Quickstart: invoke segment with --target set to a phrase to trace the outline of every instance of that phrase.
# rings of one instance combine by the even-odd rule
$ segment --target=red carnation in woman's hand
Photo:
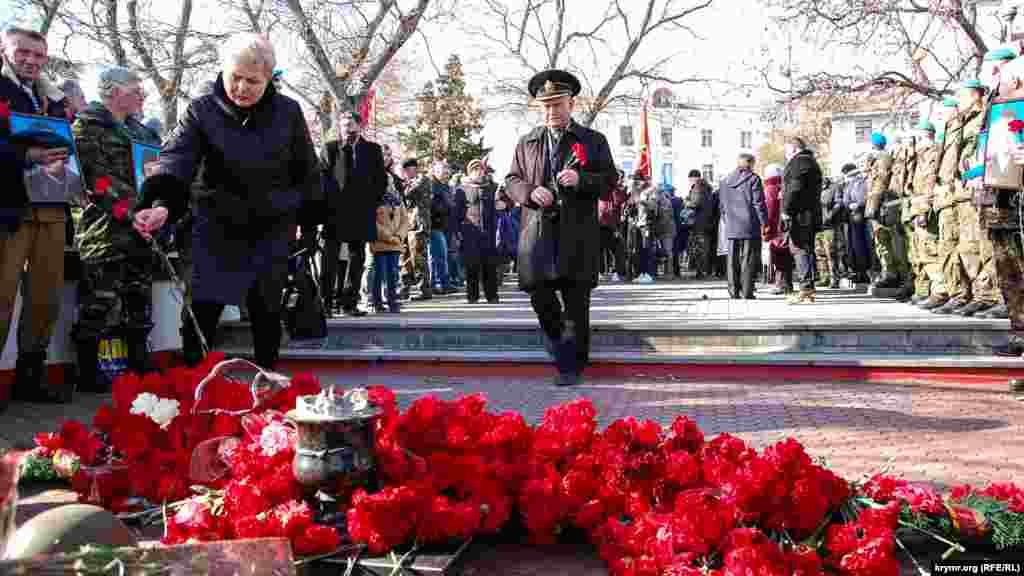
[[[97,178],[94,187],[94,195],[99,196],[105,196],[112,185],[112,180],[110,176],[102,176]]]
[[[586,166],[588,161],[585,146],[581,143],[574,143],[572,146],[572,152],[581,168]]]
[[[121,199],[114,203],[112,208],[112,212],[115,219],[122,221],[126,220],[130,212],[130,201],[127,199]]]
[[[1008,128],[1010,132],[1018,134],[1024,131],[1024,120],[1018,119],[1013,119],[1008,124]]]

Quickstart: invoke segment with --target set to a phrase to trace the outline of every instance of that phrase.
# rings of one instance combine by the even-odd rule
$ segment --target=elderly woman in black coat
[[[299,211],[319,193],[318,163],[302,111],[296,101],[278,93],[271,80],[276,61],[274,49],[266,38],[252,33],[232,37],[224,52],[222,70],[211,93],[194,99],[163,147],[157,170],[145,181],[135,226],[145,236],[160,228],[169,217],[175,222],[188,205],[190,185],[202,165],[202,193],[192,200],[192,307],[206,344],[211,345],[224,305],[245,303],[249,310],[256,363],[269,370],[278,358],[281,334],[280,300],[287,273],[289,237],[293,236]],[[186,362],[194,366],[203,356],[201,341],[188,317],[184,317],[183,344]]]

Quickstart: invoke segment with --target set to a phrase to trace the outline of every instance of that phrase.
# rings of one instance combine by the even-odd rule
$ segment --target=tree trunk
[[[178,122],[178,100],[175,94],[168,96],[163,94],[161,98],[163,133],[161,137],[175,128]]]

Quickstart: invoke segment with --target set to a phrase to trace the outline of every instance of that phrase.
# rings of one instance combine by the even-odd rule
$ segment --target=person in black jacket
[[[358,306],[365,265],[366,244],[376,240],[376,209],[383,199],[387,186],[387,173],[381,146],[362,137],[363,122],[359,114],[345,113],[338,120],[338,132],[343,140],[326,142],[322,156],[325,186],[325,209],[317,216],[323,219],[317,223],[324,224],[324,247],[321,289],[326,309],[333,310],[333,297],[335,293],[335,279],[342,285],[337,287],[341,293],[341,310],[345,315],[357,317],[367,315]],[[342,241],[347,243],[349,258],[345,279],[338,278],[338,255]]]
[[[231,39],[224,53],[223,68],[212,93],[192,100],[176,128],[167,138],[156,169],[145,181],[134,227],[148,237],[169,219],[176,221],[188,201],[190,186],[201,165],[205,181],[199,197],[192,203],[192,307],[201,331],[197,333],[191,322],[186,322],[182,337],[186,363],[194,365],[203,358],[200,334],[210,347],[225,304],[247,303],[257,364],[271,370],[278,359],[282,328],[281,299],[288,272],[289,240],[294,237],[299,211],[316,199],[321,190],[319,165],[299,103],[277,92],[270,80],[276,57],[268,39],[256,34],[244,34]]]
[[[464,214],[461,224],[462,243],[461,248],[466,278],[467,299],[470,305],[479,301],[481,283],[487,303],[498,304],[499,268],[501,262],[497,250],[497,223],[496,196],[497,186],[488,172],[486,163],[474,158],[467,166],[467,176],[462,182],[463,195],[458,212]]]
[[[785,152],[787,163],[784,174],[784,192],[782,212],[784,227],[788,227],[790,242],[790,250],[794,258],[796,270],[794,281],[801,290],[790,298],[790,303],[814,302],[815,294],[815,257],[814,242],[816,231],[820,225],[821,215],[819,204],[822,185],[822,173],[813,153],[808,149],[804,140],[798,137],[792,137],[785,143]]]

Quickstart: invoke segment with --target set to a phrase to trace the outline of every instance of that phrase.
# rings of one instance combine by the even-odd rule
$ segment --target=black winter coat
[[[288,269],[289,243],[300,208],[320,195],[319,167],[303,114],[297,102],[276,92],[271,83],[257,105],[243,111],[228,100],[219,77],[213,93],[194,99],[164,145],[156,173],[145,181],[140,207],[164,205],[170,210],[169,222],[175,222],[185,208],[192,180],[202,164],[203,183],[192,206],[193,300],[233,304],[243,303],[247,291],[259,281],[268,310],[277,310]]]
[[[819,202],[822,185],[822,172],[812,152],[808,150],[803,150],[796,155],[787,163],[784,173],[784,193],[782,209],[782,213],[790,216],[794,221],[798,221],[798,214],[804,212],[812,212],[816,219],[820,218]]]
[[[530,197],[535,188],[550,185],[545,180],[545,127],[539,127],[522,137],[516,147],[507,182],[507,193],[523,207],[518,252],[519,286],[528,293],[540,285],[552,281],[565,281],[580,287],[596,287],[600,265],[600,236],[597,211],[598,199],[611,200],[610,184],[617,175],[610,149],[603,134],[572,122],[559,143],[559,159],[563,165],[570,156],[572,144],[581,143],[585,149],[586,161],[580,170],[580,182],[575,188],[557,187],[555,194],[562,204],[558,212],[545,211]]]
[[[479,180],[467,179],[462,182],[461,194],[457,194],[456,212],[462,214],[461,231],[462,240],[461,249],[465,266],[477,265],[482,259],[491,257],[497,254],[496,244],[497,236],[497,214],[495,205],[497,185],[488,177]]]
[[[324,146],[323,161],[325,199],[322,204],[323,210],[315,209],[307,214],[313,218],[313,223],[326,225],[328,235],[344,242],[376,241],[376,209],[380,204],[387,189],[387,175],[381,146],[376,143],[360,138],[353,151],[353,166],[344,190],[340,189],[336,174],[341,148],[338,141],[330,141]],[[303,224],[311,224],[307,216]]]

